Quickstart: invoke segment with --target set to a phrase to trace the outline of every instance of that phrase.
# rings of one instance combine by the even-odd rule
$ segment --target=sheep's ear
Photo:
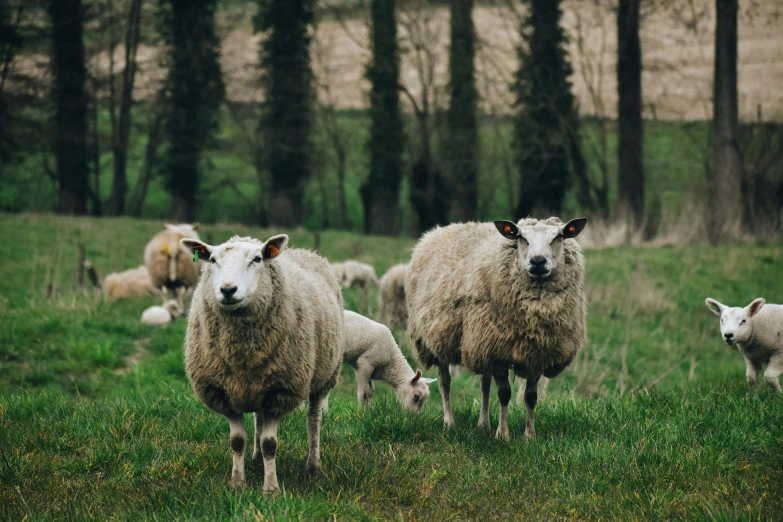
[[[494,224],[501,235],[508,239],[514,240],[518,239],[519,235],[519,230],[516,224],[510,221],[502,220],[498,220],[493,222]]]
[[[191,224],[191,228],[194,230],[197,230],[199,226],[199,224],[198,222],[194,222]]]
[[[194,261],[195,259],[195,253],[198,252],[198,260],[208,260],[211,258],[211,254],[214,247],[206,244],[198,240],[189,238],[182,238],[180,242],[181,247],[194,255]]]
[[[437,378],[425,378],[427,377],[423,378],[422,377],[421,382],[422,382],[427,385],[428,385],[437,381]]]
[[[752,302],[748,305],[747,309],[750,316],[751,317],[755,316],[765,304],[765,298],[757,298]]]
[[[411,383],[412,384],[416,384],[422,376],[422,373],[420,369],[417,369],[415,376],[412,378]]]
[[[719,316],[721,315],[726,306],[719,302],[711,298],[706,298],[705,302],[708,308],[714,313]]]
[[[286,234],[279,234],[268,239],[263,248],[263,259],[272,259],[278,256],[287,246],[289,239]]]
[[[573,238],[577,237],[584,229],[589,219],[583,216],[582,218],[576,218],[571,220],[562,227],[562,233],[565,239]]]

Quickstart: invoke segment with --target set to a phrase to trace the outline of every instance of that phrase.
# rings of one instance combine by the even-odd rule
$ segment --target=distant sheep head
[[[584,229],[587,223],[588,218],[576,218],[563,225],[558,218],[551,218],[540,221],[528,218],[520,220],[518,224],[508,221],[494,221],[495,226],[503,237],[518,242],[518,254],[522,268],[535,280],[547,279],[559,266],[563,258],[563,240],[576,238]]]
[[[251,304],[256,300],[258,288],[271,288],[271,275],[268,263],[279,255],[287,246],[289,239],[287,235],[282,234],[271,237],[264,243],[252,238],[233,237],[227,242],[217,246],[212,246],[195,239],[181,239],[181,245],[192,253],[198,251],[200,259],[206,260],[210,263],[201,276],[207,278],[204,284],[211,282],[214,300],[221,309],[228,311],[235,311]]]
[[[708,308],[714,313],[720,317],[720,324],[721,336],[725,343],[731,346],[736,343],[746,343],[751,339],[752,331],[752,323],[751,318],[757,314],[765,304],[765,299],[761,298],[757,298],[746,307],[729,307],[711,298],[707,298],[705,301]]]

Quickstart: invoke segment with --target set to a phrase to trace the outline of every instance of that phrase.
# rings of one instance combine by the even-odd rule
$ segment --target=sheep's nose
[[[230,298],[234,295],[237,290],[237,286],[235,285],[227,286],[229,285],[223,285],[220,289],[221,292],[225,298]]]
[[[531,257],[530,264],[534,266],[541,266],[546,264],[547,263],[547,259],[545,257],[541,256],[536,256],[532,258]]]
[[[734,334],[732,333],[725,333],[724,336],[726,340],[732,340],[734,336]]]

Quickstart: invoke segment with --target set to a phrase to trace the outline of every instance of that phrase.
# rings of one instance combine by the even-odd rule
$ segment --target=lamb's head
[[[175,299],[169,299],[163,303],[162,307],[168,311],[172,318],[176,318],[181,317],[186,313],[181,302]]]
[[[563,243],[565,239],[575,238],[585,227],[587,223],[587,218],[576,218],[564,224],[557,218],[542,220],[527,218],[521,220],[516,224],[510,221],[494,221],[495,226],[503,237],[517,242],[517,249],[521,266],[534,280],[544,280],[557,270],[563,259]]]
[[[748,342],[751,338],[752,334],[752,323],[751,318],[757,314],[765,304],[764,298],[758,298],[745,307],[729,307],[711,298],[707,298],[705,301],[708,308],[714,313],[720,317],[720,327],[722,339],[729,345]]]
[[[228,311],[235,311],[250,305],[259,297],[258,289],[271,287],[271,273],[269,264],[285,249],[288,243],[288,235],[282,234],[271,237],[264,243],[249,237],[242,238],[235,236],[227,242],[214,247],[193,239],[181,239],[181,245],[192,252],[198,251],[200,258],[208,260],[209,264],[205,270],[204,275],[211,284],[214,300],[221,309]]]
[[[434,378],[423,378],[421,370],[417,370],[412,380],[397,388],[397,395],[404,408],[414,411],[420,412],[430,395],[429,384],[438,380]]]

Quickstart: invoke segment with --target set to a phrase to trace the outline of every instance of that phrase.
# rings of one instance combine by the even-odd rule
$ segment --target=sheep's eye
[[[262,257],[260,256],[256,256],[253,261],[255,263],[260,263],[262,261]]]
[[[742,320],[740,324],[741,325],[742,325],[746,324],[746,320]]]
[[[418,403],[420,398],[418,395],[415,395],[413,399],[414,403]]]
[[[212,264],[216,264],[216,259],[213,257],[212,256],[209,260]]]

